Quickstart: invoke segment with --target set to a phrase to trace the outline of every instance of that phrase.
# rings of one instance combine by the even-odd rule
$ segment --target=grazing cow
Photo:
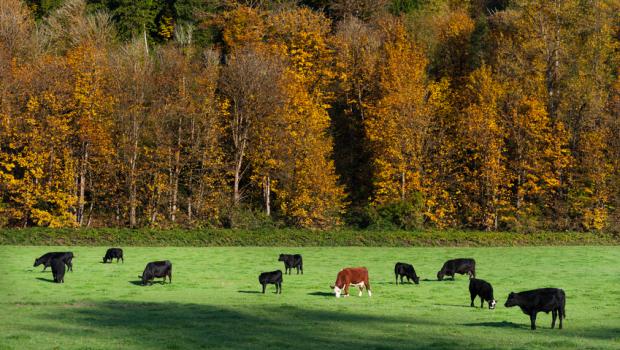
[[[281,270],[277,270],[270,272],[264,272],[260,274],[258,279],[260,284],[262,285],[262,292],[264,295],[267,284],[274,284],[276,287],[276,294],[282,294],[282,283],[283,279]]]
[[[280,254],[278,261],[283,261],[285,266],[285,274],[286,274],[288,270],[288,274],[292,274],[292,268],[296,268],[297,272],[298,275],[301,270],[301,274],[303,275],[303,263],[302,256],[298,254]]]
[[[74,256],[72,252],[49,252],[36,259],[35,260],[33,267],[36,267],[42,264],[44,265],[43,271],[45,271],[47,267],[51,266],[51,261],[54,259],[60,259],[66,264],[70,271],[72,271],[72,260]]]
[[[169,279],[170,284],[171,283],[172,273],[172,265],[170,261],[167,260],[163,261],[148,262],[142,275],[138,277],[142,279],[142,285],[151,284],[154,278],[163,278],[163,283],[165,283],[166,275]]]
[[[53,258],[50,263],[52,271],[54,282],[59,283],[64,283],[65,267],[65,261],[59,258]]]
[[[555,327],[556,318],[559,316],[559,329],[562,329],[562,320],[566,317],[565,306],[565,293],[562,289],[554,288],[543,288],[516,293],[511,291],[504,306],[508,307],[519,306],[524,313],[530,316],[531,326],[532,331],[536,329],[536,317],[538,312],[543,312],[547,313],[552,312],[552,320],[551,329]]]
[[[419,284],[419,277],[417,276],[413,266],[410,264],[398,262],[395,265],[394,271],[396,279],[396,284],[398,284],[398,279],[400,275],[400,281],[403,285],[403,277],[406,277],[410,284],[412,279],[415,284]]]
[[[475,260],[470,258],[460,258],[446,261],[440,270],[437,274],[437,280],[442,281],[444,276],[450,276],[454,281],[454,275],[457,273],[462,275],[467,273],[471,278],[475,278]]]
[[[469,289],[471,298],[471,302],[470,306],[474,308],[474,300],[478,295],[481,300],[481,308],[483,308],[484,301],[487,301],[489,309],[494,309],[496,305],[496,301],[493,295],[493,288],[491,284],[481,279],[470,278]]]
[[[113,259],[116,258],[118,264],[119,259],[123,261],[124,264],[123,251],[121,248],[109,248],[106,252],[104,257],[103,258],[103,263],[107,263],[108,261],[112,262]]]
[[[348,291],[350,285],[357,286],[359,289],[359,296],[362,296],[363,289],[366,288],[369,297],[372,295],[369,280],[368,272],[367,268],[363,267],[359,267],[355,268],[347,268],[343,269],[338,273],[337,278],[335,283],[332,287],[337,298],[339,298],[342,292],[345,297],[349,295]]]

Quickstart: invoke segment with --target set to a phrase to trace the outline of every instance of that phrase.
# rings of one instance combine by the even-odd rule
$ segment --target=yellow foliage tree
[[[95,188],[89,188],[88,184],[97,183],[105,179],[104,173],[111,165],[110,159],[114,153],[110,131],[112,123],[111,114],[114,102],[113,98],[106,89],[106,74],[105,69],[107,65],[100,56],[100,52],[92,44],[82,43],[68,52],[66,59],[73,83],[73,93],[71,104],[65,107],[72,109],[68,116],[72,119],[73,134],[75,135],[73,147],[78,169],[77,178],[77,201],[76,219],[79,226],[84,224],[85,205],[87,201],[86,196],[86,191],[93,191]],[[91,194],[90,211],[92,211],[93,199]]]
[[[365,130],[372,149],[374,168],[373,181],[375,189],[374,194],[374,202],[378,204],[407,199],[413,193],[422,191],[422,168],[423,146],[429,121],[429,112],[425,97],[427,91],[425,72],[427,61],[422,51],[411,42],[402,23],[394,21],[383,23],[382,33],[385,37],[381,50],[381,65],[378,69],[379,98],[365,122]]]
[[[503,94],[503,87],[494,80],[490,67],[484,65],[470,74],[468,81],[461,93],[462,107],[457,126],[460,166],[457,177],[461,191],[459,200],[466,222],[475,227],[489,230],[498,228],[502,211],[506,212],[509,202],[508,193],[511,181],[506,170],[506,161],[504,151],[504,138],[506,133],[499,111],[499,104]]]
[[[14,65],[11,73],[24,99],[21,105],[5,106],[0,114],[1,121],[0,126],[0,180],[3,197],[8,200],[9,207],[0,207],[1,214],[8,216],[9,223],[25,226],[30,224],[53,227],[70,227],[75,225],[75,217],[71,209],[75,204],[75,172],[76,164],[72,156],[71,145],[71,119],[66,114],[66,96],[69,89],[66,84],[65,67],[61,60],[51,57],[42,57],[39,65]]]

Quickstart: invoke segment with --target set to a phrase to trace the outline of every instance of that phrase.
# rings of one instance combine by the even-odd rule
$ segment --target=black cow
[[[398,279],[400,275],[400,281],[403,285],[403,277],[406,277],[410,284],[412,279],[415,284],[419,284],[419,277],[417,276],[413,266],[410,264],[405,263],[397,262],[394,267],[394,271],[396,279],[396,284],[398,284]]]
[[[36,267],[42,264],[44,265],[44,272],[47,267],[51,266],[52,259],[60,259],[66,264],[70,271],[72,271],[72,260],[74,256],[72,252],[49,252],[36,259],[35,260],[33,267]]]
[[[562,329],[562,320],[566,317],[565,306],[566,298],[565,293],[562,289],[554,288],[543,288],[516,293],[511,291],[504,306],[508,307],[519,306],[524,313],[530,316],[532,330],[536,330],[536,317],[538,312],[543,312],[547,313],[552,312],[552,320],[551,329],[555,327],[556,318],[559,316],[559,329]]]
[[[65,267],[65,261],[59,258],[53,258],[50,263],[52,271],[54,282],[59,283],[64,283]]]
[[[471,302],[470,306],[474,308],[474,300],[478,295],[481,300],[481,308],[483,308],[484,301],[487,301],[489,309],[494,309],[496,305],[496,301],[493,295],[493,288],[490,283],[480,279],[470,278],[469,289],[471,298]]]
[[[286,274],[288,270],[288,274],[292,274],[292,268],[296,268],[297,272],[298,275],[301,270],[301,274],[303,275],[303,263],[302,256],[298,254],[280,254],[278,261],[283,261],[285,266],[285,274]]]
[[[260,274],[258,279],[260,284],[262,285],[262,292],[264,295],[267,284],[275,284],[276,288],[276,293],[282,294],[282,271],[280,270],[270,272],[264,272]]]
[[[170,261],[167,260],[163,261],[148,262],[143,273],[140,277],[143,285],[152,284],[152,280],[155,278],[163,278],[163,283],[165,283],[166,275],[169,279],[170,284],[171,283],[172,273],[172,265]]]
[[[112,262],[113,259],[116,258],[118,264],[119,259],[123,261],[124,264],[123,251],[121,248],[109,248],[106,252],[104,257],[103,258],[103,263],[107,263],[108,261]]]
[[[437,279],[441,281],[444,276],[450,276],[454,281],[454,275],[457,273],[462,275],[467,273],[471,278],[475,278],[475,260],[470,258],[460,258],[446,261],[440,270],[437,274]]]

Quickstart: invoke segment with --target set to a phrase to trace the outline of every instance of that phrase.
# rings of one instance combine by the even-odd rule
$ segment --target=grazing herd
[[[512,291],[504,304],[507,308],[519,306],[523,313],[529,316],[532,330],[536,329],[536,317],[539,312],[552,313],[552,320],[551,329],[555,327],[556,321],[559,317],[559,329],[562,329],[562,322],[566,315],[565,308],[566,298],[564,290],[556,288],[543,288],[516,293]],[[485,280],[477,279],[475,271],[476,263],[474,259],[468,258],[460,258],[446,261],[437,273],[437,280],[442,281],[446,275],[454,281],[455,274],[469,275],[469,289],[471,300],[470,306],[474,307],[476,297],[480,298],[482,309],[486,301],[489,309],[495,309],[496,305],[492,285]],[[335,283],[331,287],[336,297],[349,296],[349,287],[359,287],[359,297],[365,288],[370,298],[372,294],[367,267],[348,267],[338,272]],[[33,266],[44,265],[44,271],[51,266],[54,283],[64,283],[65,270],[73,271],[72,261],[74,257],[73,252],[50,252],[36,259]],[[172,284],[172,263],[168,260],[151,262],[147,264],[140,278],[142,285],[151,285],[155,278],[163,278],[163,284],[168,279]],[[394,268],[396,285],[404,283],[404,278],[410,283],[419,284],[420,279],[412,264],[397,262]],[[281,270],[261,273],[258,279],[264,295],[267,284],[275,284],[277,295],[282,293],[283,274]],[[280,254],[278,260],[284,262],[285,274],[292,274],[292,268],[296,269],[297,274],[303,274],[303,260],[300,254]],[[109,248],[103,258],[103,263],[124,261],[122,248]]]

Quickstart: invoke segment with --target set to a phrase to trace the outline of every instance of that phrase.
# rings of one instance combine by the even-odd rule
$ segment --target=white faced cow
[[[359,287],[359,296],[362,296],[363,289],[366,288],[369,298],[372,294],[369,282],[368,272],[367,268],[363,267],[357,267],[355,268],[344,268],[338,273],[337,278],[335,284],[330,288],[333,288],[336,297],[339,298],[342,293],[345,297],[350,295],[348,292],[351,285]]]

